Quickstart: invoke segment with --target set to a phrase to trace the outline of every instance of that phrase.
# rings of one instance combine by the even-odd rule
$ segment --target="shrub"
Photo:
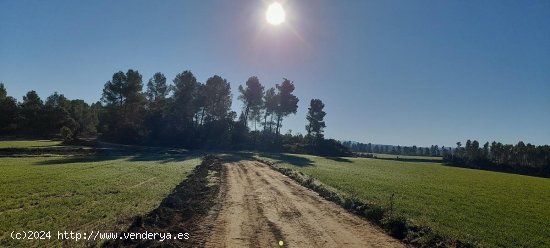
[[[64,142],[69,142],[73,140],[73,132],[69,127],[65,126],[64,126],[60,129],[60,133]]]
[[[370,220],[376,223],[380,224],[382,220],[384,217],[385,211],[383,207],[372,205],[374,206],[371,206],[367,209],[364,212],[365,217]]]
[[[356,197],[354,196],[350,196],[352,197],[345,197],[342,206],[346,209],[351,210],[353,209],[360,204],[360,200]]]
[[[339,142],[333,139],[325,139],[320,142],[319,142],[316,147],[316,154],[323,156],[333,156],[338,157],[345,156],[349,156],[352,154],[351,153],[348,148],[343,145]]]
[[[391,235],[399,239],[404,239],[407,235],[408,229],[408,225],[407,221],[405,217],[401,215],[397,215],[393,216],[389,216],[383,219],[382,223],[385,228],[385,229],[389,231]]]
[[[309,177],[307,178],[306,178],[304,182],[305,186],[309,188],[313,186],[314,186],[314,178],[310,177]]]

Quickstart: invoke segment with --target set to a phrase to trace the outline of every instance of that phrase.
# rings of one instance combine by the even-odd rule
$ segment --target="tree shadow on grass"
[[[77,163],[78,163],[100,162],[119,159],[121,157],[113,156],[109,156],[87,155],[83,155],[81,156],[73,156],[63,157],[55,159],[50,159],[38,161],[34,164],[39,165],[59,165]]]
[[[349,163],[353,162],[349,159],[344,157],[323,157],[323,158],[331,160],[338,162],[343,162]]]
[[[255,153],[251,152],[243,151],[234,151],[230,152],[221,152],[211,153],[220,158],[225,162],[237,162],[243,160],[255,160]]]
[[[80,155],[68,156],[53,159],[49,159],[36,162],[35,164],[40,165],[59,165],[77,163],[82,163],[99,162],[122,159],[133,162],[154,162],[158,162],[162,164],[173,162],[179,162],[200,157],[202,157],[204,154],[197,152],[174,153],[141,152],[122,152],[124,153],[106,154]]]
[[[275,160],[276,163],[286,163],[291,164],[297,166],[314,166],[313,160],[303,157],[292,154],[282,153],[259,153],[260,156]],[[255,155],[258,154],[253,152],[246,152],[240,151],[242,152],[233,152],[230,154],[224,155],[226,159],[232,161],[236,161],[244,159],[252,160],[256,159]],[[323,158],[331,160],[338,162],[344,162],[349,163],[353,162],[349,159],[344,157],[337,157],[323,156]]]
[[[437,160],[439,159],[414,158],[382,158],[378,157],[380,158],[374,158],[377,159],[384,160],[388,160],[404,162],[414,162],[435,163],[442,163],[442,161],[441,159]]]
[[[128,161],[137,161],[135,162],[144,161],[157,161],[163,164],[173,162],[179,162],[204,156],[206,154],[202,152],[194,151],[175,152],[167,151],[162,151],[158,152],[146,152],[133,154],[128,156]]]
[[[278,153],[261,153],[261,156],[266,157],[270,159],[276,160],[276,163],[286,163],[297,166],[301,167],[310,166],[314,166],[314,164],[312,160],[311,159],[298,156],[290,154]]]

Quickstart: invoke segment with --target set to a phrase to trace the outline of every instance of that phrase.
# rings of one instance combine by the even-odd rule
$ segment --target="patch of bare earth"
[[[256,161],[242,161],[223,164],[222,170],[224,175],[222,179],[221,188],[224,196],[221,200],[221,208],[216,218],[212,218],[212,229],[210,235],[205,244],[206,247],[276,247],[281,239],[284,243],[284,247],[404,247],[402,243],[391,237],[365,220],[346,211],[339,206],[322,198],[317,194],[296,183],[287,177],[271,169],[266,165]]]

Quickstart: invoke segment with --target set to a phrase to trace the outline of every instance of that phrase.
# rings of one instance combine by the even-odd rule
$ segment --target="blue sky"
[[[283,77],[293,80],[300,100],[298,114],[284,120],[283,129],[304,133],[305,115],[310,98],[319,98],[326,103],[326,136],[344,140],[403,145],[449,145],[468,139],[514,143],[520,140],[537,144],[550,144],[550,1],[355,1],[291,0],[281,1],[287,13],[287,22],[280,26],[268,26],[264,17],[268,2],[260,1],[39,1],[0,0],[0,81],[4,82],[9,94],[19,99],[29,90],[34,89],[44,98],[55,91],[90,102],[99,100],[104,83],[118,70],[138,69],[146,81],[157,71],[163,72],[170,80],[182,70],[191,70],[201,82],[217,73],[231,82],[234,97],[233,108],[240,111],[241,105],[236,99],[237,86],[244,83],[249,76],[255,75],[268,87],[281,82]]]

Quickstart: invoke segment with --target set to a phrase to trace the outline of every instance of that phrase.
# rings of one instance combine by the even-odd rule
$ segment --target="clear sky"
[[[278,26],[267,25],[265,18],[268,1],[199,0],[193,1],[51,1],[0,0],[0,81],[4,82],[9,94],[19,99],[29,90],[35,89],[43,99],[55,91],[91,102],[99,100],[104,83],[118,70],[138,69],[146,81],[157,71],[163,72],[171,81],[176,74],[190,69],[202,83],[215,73],[229,80],[234,94],[233,108],[240,111],[241,103],[236,100],[237,86],[244,83],[249,76],[255,75],[268,87],[281,82],[283,77],[294,81],[300,102],[297,115],[285,119],[282,128],[304,133],[305,115],[310,98],[319,98],[326,103],[326,136],[338,139],[387,144],[414,145],[449,145],[468,139],[514,143],[520,140],[537,144],[550,144],[550,1],[459,0],[455,1],[357,1],[291,0],[281,1],[287,16],[286,22]]]

